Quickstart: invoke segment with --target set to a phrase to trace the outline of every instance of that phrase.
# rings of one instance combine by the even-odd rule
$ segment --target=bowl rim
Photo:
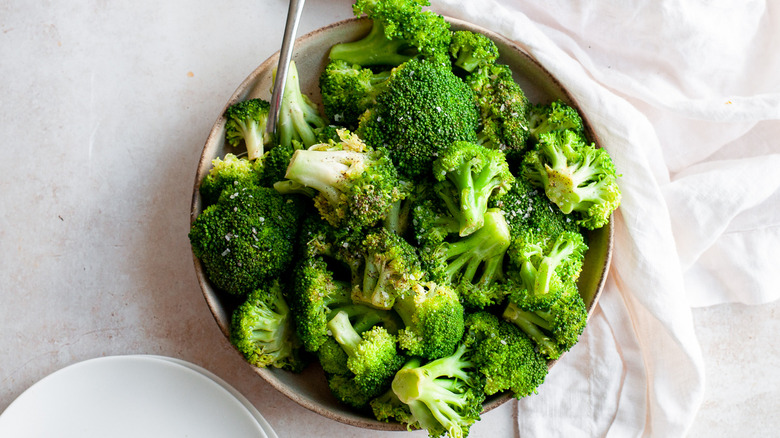
[[[190,228],[203,207],[199,192],[200,182],[211,167],[211,160],[206,153],[208,147],[223,133],[220,129],[224,121],[224,113],[227,108],[238,101],[253,85],[263,73],[276,67],[278,63],[279,50],[267,58],[250,73],[235,90],[219,114],[207,137],[197,166],[190,207]],[[349,425],[375,430],[393,431],[408,430],[405,424],[394,422],[383,422],[367,417],[359,419],[344,416],[322,405],[301,397],[284,382],[274,376],[274,372],[287,372],[285,371],[257,367],[245,362],[249,366],[266,382],[278,391],[304,408],[330,419]],[[451,26],[477,31],[511,49],[545,75],[559,90],[573,106],[579,110],[576,100],[569,90],[532,55],[522,48],[522,44],[493,31],[467,21],[442,15]],[[211,286],[202,263],[193,253],[192,256],[197,278],[202,294],[213,317],[225,337],[229,340],[229,318],[220,318],[221,306],[216,297],[217,291]],[[589,321],[594,312],[604,288],[610,270],[614,241],[614,212],[606,226],[602,228],[606,235],[607,244],[603,251],[604,264],[595,283],[595,289],[592,300],[588,303],[587,316]],[[352,17],[322,26],[295,39],[295,45],[299,46],[302,42],[316,38],[321,34],[337,28],[355,23],[369,21],[364,17]],[[509,391],[502,391],[483,404],[483,414],[503,404],[514,397]],[[580,111],[588,135],[597,145],[601,144],[586,114]],[[562,357],[548,362],[548,368],[554,366]],[[234,347],[234,352],[244,359]],[[345,410],[351,409],[345,406]]]

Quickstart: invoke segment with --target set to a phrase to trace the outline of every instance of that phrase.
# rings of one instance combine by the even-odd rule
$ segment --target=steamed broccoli
[[[527,142],[530,135],[530,124],[528,117],[531,106],[522,89],[515,81],[509,66],[502,64],[489,64],[481,67],[466,77],[465,81],[472,90],[480,111],[480,124],[478,130],[478,142],[489,148],[502,150],[507,156],[507,160],[513,164],[521,160],[522,154],[527,148]]]
[[[448,286],[430,282],[416,284],[411,290],[397,298],[393,308],[398,314],[404,323],[404,328],[400,330],[398,336],[400,347],[410,355],[419,356],[428,359],[435,359],[451,354],[462,337],[464,329],[464,310],[455,291]]]
[[[295,62],[291,61],[289,65],[288,75],[285,84],[280,103],[276,134],[277,134],[277,144],[288,147],[292,145],[293,140],[299,141],[305,147],[309,147],[319,142],[321,134],[317,131],[327,128],[326,120],[320,115],[316,106],[301,90],[297,68]]]
[[[202,261],[208,277],[216,287],[232,294],[242,295],[256,289],[267,281],[277,277],[292,264],[300,207],[292,200],[284,197],[271,188],[233,185],[232,190],[224,190],[215,204],[208,207],[193,221],[189,236],[194,255]]]
[[[268,119],[270,106],[269,102],[258,98],[254,98],[232,104],[225,110],[225,135],[227,143],[235,147],[243,142],[246,147],[249,160],[254,160],[261,157],[264,152],[264,145],[270,141],[266,128]]]
[[[485,394],[490,395],[506,390],[511,390],[515,398],[521,398],[536,393],[537,387],[543,383],[548,371],[547,363],[544,357],[536,351],[533,343],[518,327],[488,312],[481,311],[466,316],[466,332],[464,341],[469,351],[469,359],[475,364],[475,368],[486,377]]]
[[[510,244],[510,232],[503,214],[499,209],[489,209],[484,216],[484,225],[478,230],[469,236],[453,241],[446,241],[433,251],[439,258],[440,268],[447,282],[453,285],[467,307],[476,308],[482,308],[502,301],[506,291],[502,283],[504,279],[503,267],[504,263],[504,256]]]
[[[570,130],[579,135],[584,135],[584,123],[580,115],[576,109],[560,100],[556,100],[548,104],[539,104],[528,107],[529,133],[534,140],[538,141],[541,135],[547,133],[566,130]]]
[[[297,332],[306,351],[316,352],[328,337],[327,323],[339,307],[351,305],[351,285],[345,281],[336,280],[323,257],[306,257],[298,264],[295,270],[293,280],[293,298],[291,302],[291,306],[294,312]]]
[[[424,277],[415,248],[402,238],[384,228],[379,228],[366,235],[359,249],[363,255],[364,262],[361,283],[353,288],[353,301],[370,305],[377,308],[386,309],[392,308],[397,295],[405,293]]]
[[[587,246],[582,235],[574,232],[562,232],[556,240],[543,247],[538,241],[528,242],[520,238],[513,241],[510,252],[510,266],[513,271],[513,292],[516,302],[531,310],[550,305],[564,290],[562,282],[574,283],[579,275]]]
[[[567,281],[561,282],[562,292],[559,297],[547,307],[534,310],[524,308],[514,298],[512,294],[509,295],[509,303],[503,313],[503,318],[518,326],[536,345],[539,352],[549,359],[556,359],[575,345],[586,324],[587,318],[587,310],[584,302],[578,291],[575,283]]]
[[[463,81],[454,74],[447,65],[414,58],[394,69],[387,83],[387,88],[377,96],[376,105],[363,114],[356,132],[367,144],[376,147],[386,147],[400,174],[405,177],[417,180],[430,178],[432,164],[442,149],[455,141],[475,141],[478,116],[472,93]]]
[[[328,323],[328,327],[337,343],[341,346],[347,355],[346,367],[353,374],[355,383],[359,389],[369,397],[377,396],[382,392],[386,390],[395,373],[404,363],[405,357],[399,354],[397,347],[397,339],[384,328],[378,325],[362,333],[355,330],[346,312],[338,311]]]
[[[523,178],[517,178],[508,192],[501,198],[491,203],[493,207],[501,208],[507,221],[511,239],[507,252],[509,263],[506,273],[508,288],[514,290],[515,296],[522,296],[524,305],[532,307],[546,306],[555,299],[560,291],[554,276],[573,283],[578,278],[587,248],[587,243],[578,224],[562,212],[540,191]]]
[[[570,130],[565,130],[541,135],[536,148],[524,157],[522,175],[535,185],[544,189],[547,196],[566,214],[576,212],[579,224],[588,229],[595,229],[606,225],[612,212],[619,206],[621,199],[620,190],[618,186],[616,170],[611,158],[605,150],[597,147],[593,144],[587,144],[581,136]]]
[[[263,185],[261,181],[261,175],[263,166],[261,161],[254,161],[228,153],[222,159],[218,157],[212,160],[212,167],[209,172],[203,179],[200,184],[199,190],[205,205],[210,205],[216,202],[224,189],[231,189],[238,185],[243,187]]]
[[[499,55],[498,49],[495,43],[489,38],[482,34],[464,30],[453,32],[449,48],[450,54],[454,60],[453,64],[467,72],[471,72],[478,68],[490,65],[494,63]]]
[[[302,371],[308,362],[302,353],[300,342],[295,331],[292,315],[283,295],[283,288],[277,280],[269,285],[264,285],[249,294],[244,302],[233,312],[230,329],[230,339],[232,343],[243,355],[250,364],[260,367],[267,367],[271,366],[298,372]]]
[[[427,0],[357,0],[352,7],[356,16],[366,15],[372,22],[372,27],[369,33],[360,40],[336,44],[332,47],[329,54],[331,60],[344,60],[350,63],[365,66],[383,65],[396,66],[418,55],[440,59],[446,59],[450,36],[449,25],[443,17],[430,11],[423,11],[422,7],[430,5]]]
[[[357,229],[375,224],[386,216],[395,202],[406,196],[408,185],[399,179],[395,168],[382,151],[369,149],[360,139],[344,130],[340,132],[343,140],[339,143],[320,144],[308,149],[295,151],[286,173],[286,178],[307,187],[315,188],[319,193],[314,199],[315,205],[323,218],[333,225]]]
[[[359,117],[369,108],[375,105],[377,95],[381,93],[386,87],[387,80],[390,76],[390,71],[384,71],[375,73],[371,70],[342,60],[334,60],[328,64],[320,77],[319,82],[323,105],[326,116],[334,122],[349,128],[357,127]]]
[[[396,374],[392,382],[392,391],[400,402],[407,405],[410,414],[407,418],[405,410],[398,407],[392,397],[383,396],[372,402],[372,407],[377,417],[391,415],[400,415],[399,420],[405,421],[412,427],[426,428],[431,437],[437,437],[446,434],[453,438],[461,438],[466,437],[472,424],[479,420],[485,395],[484,388],[485,378],[473,369],[475,364],[465,358],[466,350],[465,344],[461,344],[455,352],[445,357],[423,364],[419,358],[414,358],[407,362]]]
[[[434,177],[439,181],[436,187],[436,191],[445,203],[451,214],[459,220],[459,235],[466,236],[482,227],[484,215],[491,197],[501,195],[506,192],[514,180],[502,152],[488,149],[473,143],[458,141],[446,146],[433,164]]]

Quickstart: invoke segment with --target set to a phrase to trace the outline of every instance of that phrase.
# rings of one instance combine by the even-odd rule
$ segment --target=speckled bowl
[[[323,372],[318,366],[311,366],[300,375],[276,369],[253,368],[258,375],[279,391],[302,406],[329,418],[354,426],[379,430],[406,430],[402,424],[380,422],[368,415],[360,413],[338,403],[328,389]],[[495,33],[463,21],[448,18],[453,30],[469,30],[483,33],[492,38],[498,46],[501,54],[499,61],[512,67],[516,79],[532,102],[548,102],[555,99],[561,99],[576,107],[576,103],[562,85],[537,62],[513,42]],[[294,58],[299,72],[302,90],[319,104],[318,76],[328,61],[327,55],[329,48],[335,43],[354,40],[368,32],[371,23],[364,19],[348,19],[317,30],[297,39]],[[604,285],[611,257],[613,226],[611,220],[608,226],[590,233],[589,246],[579,284],[580,291],[591,315]],[[198,188],[202,179],[210,170],[212,160],[234,149],[226,147],[224,137],[225,118],[220,114],[205,143],[197,170],[191,208],[191,220],[195,219],[203,207]],[[225,337],[229,336],[230,315],[239,302],[215,289],[206,277],[202,263],[195,257],[196,274],[207,303]],[[264,62],[241,84],[225,106],[250,98],[258,97],[269,100],[272,86],[272,73],[278,62],[278,52]],[[510,393],[501,393],[490,397],[484,402],[484,410],[488,411],[511,399]],[[587,114],[582,114],[591,138],[597,142],[588,123]]]

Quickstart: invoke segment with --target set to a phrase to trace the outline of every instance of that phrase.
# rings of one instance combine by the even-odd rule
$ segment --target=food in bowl
[[[263,134],[273,59],[259,68],[236,92],[206,143],[197,175],[190,237],[204,294],[223,332],[266,380],[304,406],[346,423],[373,428],[425,428],[433,435],[465,436],[481,413],[510,398],[531,395],[545,378],[548,367],[576,343],[602,286],[609,261],[612,213],[621,200],[609,154],[594,145],[587,123],[562,88],[523,52],[498,35],[422,10],[418,2],[357,1],[355,10],[368,17],[341,23],[299,40],[297,61],[291,65],[276,139]]]

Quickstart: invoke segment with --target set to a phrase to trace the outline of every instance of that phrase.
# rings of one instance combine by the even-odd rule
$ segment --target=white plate
[[[64,438],[145,437],[186,437],[190,438],[224,436],[235,438],[276,438],[269,425],[249,402],[234,389],[216,376],[201,368],[180,360],[155,356],[113,356],[89,360],[72,365],[51,374],[32,386],[15,400],[0,416],[0,437],[30,438],[59,437]]]

